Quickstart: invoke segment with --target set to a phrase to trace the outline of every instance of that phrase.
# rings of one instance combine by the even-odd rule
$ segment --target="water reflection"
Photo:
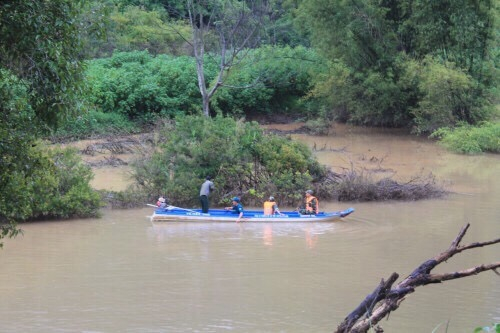
[[[264,226],[263,235],[263,241],[264,245],[271,247],[272,247],[273,243],[273,229],[272,225],[268,224]]]
[[[313,228],[306,228],[305,231],[305,235],[306,243],[309,249],[311,249],[315,247],[319,236],[312,230],[311,229]]]
[[[285,241],[290,238],[302,239],[307,249],[312,249],[316,247],[322,235],[335,232],[335,229],[344,222],[324,223],[319,222],[309,223],[236,223],[200,222],[152,222],[151,227],[147,228],[148,235],[158,243],[167,242],[171,239],[177,239],[185,237],[189,239],[196,238],[201,242],[214,242],[224,239],[241,240],[247,238],[261,239],[261,244],[265,247],[271,248],[281,241]]]

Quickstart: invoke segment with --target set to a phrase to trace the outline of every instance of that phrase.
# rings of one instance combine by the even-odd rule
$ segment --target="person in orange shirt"
[[[302,206],[298,211],[302,214],[318,214],[319,212],[319,202],[317,198],[313,196],[313,191],[308,189],[305,193],[305,201],[304,206]]]

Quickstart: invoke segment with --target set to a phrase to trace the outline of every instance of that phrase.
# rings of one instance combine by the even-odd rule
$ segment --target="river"
[[[318,160],[338,171],[356,165],[401,179],[430,172],[452,192],[444,198],[411,202],[342,203],[321,201],[322,210],[336,210],[353,206],[357,211],[341,222],[308,224],[150,223],[151,208],[127,210],[103,210],[103,218],[52,222],[27,223],[21,226],[25,234],[14,239],[6,239],[0,254],[0,294],[0,332],[293,332],[331,332],[381,281],[396,272],[403,278],[421,263],[447,249],[466,223],[472,224],[462,243],[491,240],[500,236],[500,155],[467,156],[450,153],[432,142],[391,131],[338,126],[328,138],[294,134],[293,138],[315,147]],[[475,276],[419,288],[402,303],[400,308],[380,323],[386,332],[472,332],[474,328],[500,322],[500,277],[490,271]],[[500,260],[500,244],[461,253],[436,268],[435,272],[450,272]],[[118,189],[126,184],[125,174],[113,169],[102,169],[96,173],[95,187]]]

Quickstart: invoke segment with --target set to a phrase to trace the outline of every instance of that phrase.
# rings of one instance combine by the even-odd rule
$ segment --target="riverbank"
[[[432,141],[411,136],[401,130],[377,128],[367,128],[336,124],[332,126],[328,136],[317,136],[304,133],[304,123],[295,122],[294,123],[266,124],[261,125],[267,132],[288,136],[307,145],[321,164],[328,165],[335,163],[335,167],[331,168],[330,174],[320,183],[335,192],[319,193],[322,198],[332,197],[339,201],[375,201],[398,200],[416,200],[442,196],[445,192],[443,182],[434,176],[432,169],[419,166],[421,162],[432,163],[434,154],[425,154],[426,160],[420,156],[418,161],[410,161],[403,155],[407,148],[397,148],[398,143],[403,146],[407,143],[416,141],[424,145],[436,146]],[[133,184],[131,164],[137,159],[151,154],[155,150],[154,133],[146,133],[139,135],[90,139],[67,144],[79,150],[85,163],[92,168],[94,175],[91,185],[97,190],[116,192],[126,191],[129,186]],[[121,199],[127,207],[134,206],[133,198],[137,196],[137,191],[131,191]],[[373,138],[380,138],[380,143],[372,142]],[[142,201],[145,195],[141,195]]]

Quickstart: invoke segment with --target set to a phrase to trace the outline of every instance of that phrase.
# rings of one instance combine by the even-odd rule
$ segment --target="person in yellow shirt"
[[[279,210],[278,206],[275,201],[275,198],[272,196],[270,196],[268,200],[264,202],[264,209],[263,214],[266,215],[277,215],[275,214],[281,215],[281,213]]]

